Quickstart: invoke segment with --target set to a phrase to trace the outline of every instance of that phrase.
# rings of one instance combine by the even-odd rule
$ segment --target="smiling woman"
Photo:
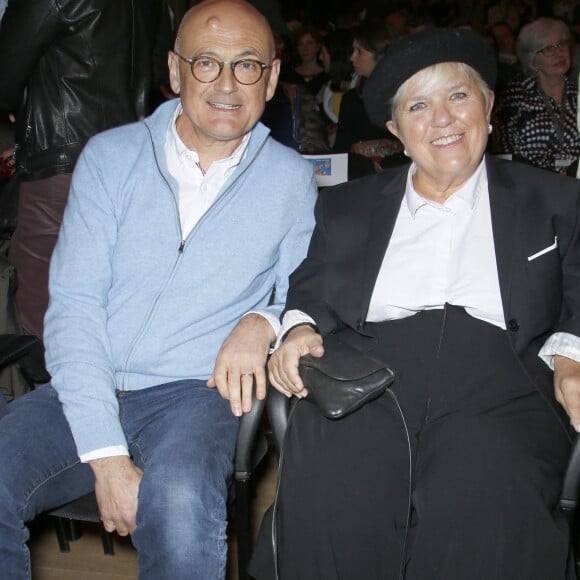
[[[580,395],[580,235],[579,182],[521,164],[485,157],[497,61],[491,45],[474,31],[432,28],[396,40],[368,78],[363,96],[372,122],[397,134],[412,162],[320,192],[316,209],[317,222],[306,258],[291,277],[279,348],[269,357],[269,378],[274,389],[299,398],[285,436],[275,521],[264,524],[251,572],[258,580],[379,580],[401,578],[408,580],[537,580],[566,578],[570,537],[564,517],[555,510],[570,447],[570,421],[580,432],[580,415],[571,402]],[[394,368],[395,382],[386,393],[342,420],[329,420],[307,401],[310,384],[298,375],[300,355],[324,356],[324,347],[336,339]]]
[[[481,162],[487,143],[491,110],[493,103],[493,93],[475,70],[464,63],[451,62],[436,64],[415,74],[401,85],[393,99],[393,119],[387,122],[388,129],[401,140],[408,155],[415,160],[417,168],[413,178],[415,189],[424,197],[442,203],[464,183],[475,171]]]
[[[578,88],[576,82],[566,76],[571,65],[570,48],[570,31],[563,21],[547,18],[541,18],[522,28],[517,40],[517,53],[524,75],[513,79],[499,98],[494,120],[497,130],[495,150],[500,153],[509,153],[535,166],[575,177],[578,158],[580,154],[580,136],[577,126],[577,102]]]

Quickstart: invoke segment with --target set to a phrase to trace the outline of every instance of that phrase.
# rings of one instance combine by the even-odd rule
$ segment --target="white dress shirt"
[[[200,167],[198,153],[187,148],[177,132],[176,121],[182,113],[182,107],[178,106],[166,140],[164,149],[169,172],[178,185],[178,200],[179,212],[182,235],[184,241],[200,219],[217,198],[224,183],[239,164],[246,149],[250,134],[245,135],[242,141],[231,156],[213,162],[205,173]]]
[[[371,298],[367,321],[374,322],[397,319],[413,315],[423,310],[442,309],[445,303],[464,307],[469,314],[504,329],[505,325],[496,263],[485,165],[481,164],[468,181],[442,204],[422,198],[414,189],[412,178],[414,166],[408,174],[406,190]]]
[[[418,194],[413,185],[413,176],[417,167],[412,163],[408,173],[405,192],[390,241],[375,283],[366,320],[370,322],[379,322],[404,318],[425,310],[444,308],[445,303],[463,307],[472,316],[501,328],[506,328],[499,283],[492,227],[486,166],[483,161],[471,178],[442,204],[424,198]],[[567,333],[555,333],[546,342],[538,355],[553,369],[553,354],[559,354],[580,361],[580,338]],[[295,310],[285,314],[277,342],[294,326],[304,323],[317,324],[303,312]]]

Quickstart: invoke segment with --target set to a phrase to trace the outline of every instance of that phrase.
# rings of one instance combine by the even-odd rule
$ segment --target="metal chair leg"
[[[65,518],[56,517],[55,520],[56,533],[60,551],[63,553],[70,553],[70,548],[69,541],[71,541],[79,538],[81,534],[78,524],[78,522]]]
[[[59,548],[61,553],[70,553],[70,548],[65,525],[61,518],[56,518],[56,525],[55,523],[57,537]]]
[[[112,537],[113,533],[107,532],[102,524],[99,524],[100,528],[101,540],[103,548],[105,555],[114,556],[114,550]]]
[[[243,481],[235,480],[236,500],[235,513],[238,547],[238,576],[239,580],[249,580],[249,576],[247,570],[251,554],[252,546],[252,536],[250,510],[250,480]]]

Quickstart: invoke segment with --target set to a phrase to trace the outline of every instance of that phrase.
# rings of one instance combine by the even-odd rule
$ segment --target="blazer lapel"
[[[359,322],[359,328],[364,323],[377,277],[389,242],[394,228],[404,193],[408,166],[404,166],[404,169],[387,182],[377,196],[372,210],[372,214],[369,226],[369,231],[361,289],[361,310]]]
[[[519,220],[515,186],[511,178],[501,169],[501,165],[487,158],[487,166],[489,193],[493,234],[501,295],[504,313],[504,318],[508,317],[513,268],[514,250],[516,245]]]
[[[508,314],[512,279],[514,253],[517,237],[519,219],[515,185],[509,175],[501,169],[501,165],[487,158],[487,167],[492,227],[501,296],[505,318]],[[404,167],[386,183],[377,196],[371,217],[361,290],[361,311],[357,322],[359,331],[364,323],[377,277],[391,236],[404,194],[408,166]]]

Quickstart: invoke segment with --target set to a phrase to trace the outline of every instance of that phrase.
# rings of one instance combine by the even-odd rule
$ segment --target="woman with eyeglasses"
[[[517,41],[516,50],[524,75],[516,78],[509,84],[501,97],[494,119],[497,131],[496,150],[501,153],[509,153],[518,159],[539,167],[568,175],[576,176],[577,162],[580,152],[580,137],[577,126],[577,100],[578,86],[567,75],[571,63],[569,42],[570,34],[568,26],[562,21],[549,18],[541,18],[521,28]]]

